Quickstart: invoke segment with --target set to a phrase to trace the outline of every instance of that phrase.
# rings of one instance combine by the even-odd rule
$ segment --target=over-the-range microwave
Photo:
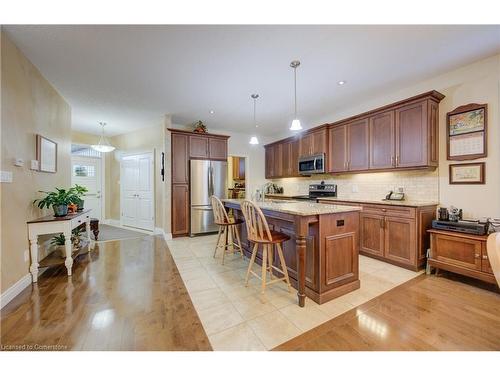
[[[298,163],[298,168],[299,174],[303,175],[307,175],[325,173],[325,154],[316,154],[318,155],[306,156],[300,157]]]

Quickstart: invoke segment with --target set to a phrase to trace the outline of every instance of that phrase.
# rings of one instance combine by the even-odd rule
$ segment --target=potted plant
[[[75,183],[75,187],[70,189],[73,193],[74,195],[74,199],[73,204],[74,202],[77,206],[77,211],[82,211],[84,207],[84,200],[83,198],[88,191],[86,187],[76,184]]]
[[[33,202],[33,204],[37,203],[37,206],[42,209],[52,207],[54,211],[54,215],[57,217],[67,216],[68,212],[68,205],[72,203],[75,199],[74,191],[71,189],[64,189],[56,188],[56,191],[49,192],[43,191],[38,191],[47,195],[42,199],[38,199]]]
[[[60,235],[55,236],[51,239],[50,244],[55,246],[55,250],[59,255],[61,257],[65,258],[65,235],[61,233]],[[76,228],[72,230],[71,242],[72,244],[72,251],[80,247],[81,240],[80,236],[83,231],[81,228]]]

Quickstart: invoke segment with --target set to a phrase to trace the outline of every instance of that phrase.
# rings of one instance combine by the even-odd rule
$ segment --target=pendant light
[[[300,66],[300,61],[296,60],[295,60],[290,63],[290,67],[292,67],[294,71],[294,118],[291,124],[290,130],[294,131],[298,131],[302,130],[302,127],[300,121],[297,116],[297,94],[296,75],[296,71],[298,66]]]
[[[258,128],[258,126],[256,122],[256,101],[259,96],[258,94],[252,94],[251,97],[252,98],[254,102],[253,115],[253,120],[255,128]],[[252,136],[249,143],[253,145],[258,145],[259,143],[257,136]]]
[[[91,148],[99,152],[107,153],[108,152],[115,150],[115,147],[111,145],[105,136],[104,132],[104,128],[107,124],[104,122],[99,122],[100,127],[101,125],[102,131],[101,136],[97,145],[91,145]]]

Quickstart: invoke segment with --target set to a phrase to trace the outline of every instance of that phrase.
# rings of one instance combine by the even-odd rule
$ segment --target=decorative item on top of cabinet
[[[481,158],[487,156],[487,104],[479,104],[473,103],[467,105],[461,106],[452,111],[447,113],[447,160],[471,160]]]

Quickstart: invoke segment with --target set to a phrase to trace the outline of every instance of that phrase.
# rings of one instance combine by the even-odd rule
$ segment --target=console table
[[[73,229],[85,223],[88,242],[87,247],[89,253],[93,245],[90,235],[90,229],[91,209],[83,210],[84,211],[69,214],[63,217],[57,217],[50,215],[34,220],[27,222],[28,228],[28,235],[30,243],[31,262],[30,269],[33,284],[37,282],[39,265],[38,260],[38,236],[46,234],[59,233],[63,233],[65,237],[65,259],[64,263],[67,269],[68,276],[72,276],[72,267],[73,263],[71,237]]]

